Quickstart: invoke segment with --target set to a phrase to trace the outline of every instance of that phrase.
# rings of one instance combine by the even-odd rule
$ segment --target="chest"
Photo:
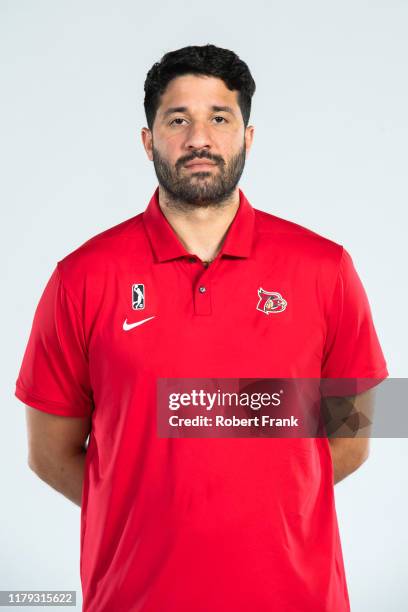
[[[103,385],[109,378],[125,383],[141,376],[171,377],[218,376],[230,377],[319,376],[325,329],[316,279],[284,266],[278,267],[226,259],[206,267],[200,262],[176,261],[115,271],[101,281],[102,288],[93,287],[94,304],[89,303],[87,313],[90,365],[94,386]]]

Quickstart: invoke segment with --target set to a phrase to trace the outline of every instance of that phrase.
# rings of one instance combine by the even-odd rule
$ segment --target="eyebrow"
[[[188,112],[188,108],[184,106],[181,106],[177,107],[169,107],[163,114],[163,118],[165,118],[172,114],[180,112],[180,113],[187,112]],[[232,108],[228,106],[221,106],[213,105],[212,107],[211,105],[211,110],[215,112],[227,112],[233,115],[235,114]]]

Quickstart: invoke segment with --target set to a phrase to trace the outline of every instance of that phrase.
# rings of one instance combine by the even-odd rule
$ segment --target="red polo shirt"
[[[50,413],[67,417],[93,416],[86,461],[81,512],[81,577],[85,612],[245,612],[249,610],[289,612],[348,612],[350,608],[335,507],[331,455],[327,439],[235,438],[158,438],[156,418],[156,382],[158,377],[263,377],[361,377],[384,378],[389,375],[373,323],[368,299],[348,253],[342,246],[299,225],[253,208],[240,189],[240,205],[218,256],[207,268],[183,246],[159,207],[157,187],[145,211],[91,238],[56,264],[38,304],[14,393],[25,404]]]

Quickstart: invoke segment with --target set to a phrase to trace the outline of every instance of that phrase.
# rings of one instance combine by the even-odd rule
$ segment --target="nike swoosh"
[[[127,319],[126,318],[123,324],[123,330],[126,331],[130,330],[152,319],[155,315],[145,319],[131,324],[127,323]]]

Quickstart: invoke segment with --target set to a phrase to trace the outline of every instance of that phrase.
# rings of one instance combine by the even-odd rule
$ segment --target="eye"
[[[182,121],[186,120],[180,117],[178,117],[176,118],[170,122],[170,126],[177,121]],[[182,125],[179,123],[175,124],[178,125]]]
[[[217,116],[213,118],[216,119],[221,119],[224,121],[222,122],[227,122],[227,121],[224,117],[220,116]],[[219,123],[218,121],[217,123]]]

